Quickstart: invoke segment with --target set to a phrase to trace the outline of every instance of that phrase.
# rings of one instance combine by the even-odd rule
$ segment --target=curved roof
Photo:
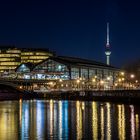
[[[50,57],[37,64],[36,65],[36,66],[50,59],[55,61],[61,63],[68,65],[80,66],[87,67],[101,67],[117,70],[121,70],[117,68],[103,63],[92,60],[85,59],[81,58],[74,57],[62,56],[52,56],[54,57]]]

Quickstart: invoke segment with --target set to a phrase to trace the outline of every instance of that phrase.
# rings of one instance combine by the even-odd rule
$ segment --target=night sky
[[[111,57],[111,61],[112,65],[117,66],[121,66],[129,61],[134,60],[140,58],[140,2],[135,0],[94,0],[89,1],[87,0],[82,0],[78,1],[74,0],[55,0],[20,0],[16,1],[12,0],[4,0],[0,2],[0,45],[14,45],[17,47],[25,47],[48,48],[57,52],[58,55],[64,55],[80,57],[91,59],[103,62],[105,62],[105,53],[104,55],[106,40],[106,22],[110,22],[110,41],[112,53]]]

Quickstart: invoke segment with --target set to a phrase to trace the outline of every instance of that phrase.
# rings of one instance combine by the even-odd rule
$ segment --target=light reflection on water
[[[126,139],[125,134],[126,136],[125,129],[125,125],[126,127],[125,120],[125,109],[124,105],[118,105],[118,131],[119,135],[118,133],[119,137],[119,140],[125,140]]]
[[[93,135],[93,139],[97,140],[98,138],[98,118],[97,113],[98,115],[97,110],[97,104],[94,102],[92,102],[92,129]]]
[[[120,140],[131,139],[131,140],[140,139],[140,107],[135,105],[130,105],[95,102],[73,101],[68,101],[46,100],[39,100],[25,101],[19,100],[21,101],[6,101],[0,102],[0,140],[29,140],[27,139],[35,140],[33,139],[39,140],[52,139],[50,140],[57,139],[66,139],[64,140],[71,139],[75,139],[79,140],[84,139],[92,139],[96,140],[100,139],[112,140],[116,139]]]
[[[101,105],[100,111],[101,117],[101,125],[100,123],[101,127],[101,140],[104,140],[105,134],[104,133],[105,127],[104,129],[105,126],[104,121],[105,123],[104,116],[104,109]]]
[[[107,115],[107,140],[111,140],[112,135],[111,134],[111,129],[112,131],[111,126],[111,107],[110,103],[106,103],[106,105],[107,111],[106,109],[107,113],[106,111]]]

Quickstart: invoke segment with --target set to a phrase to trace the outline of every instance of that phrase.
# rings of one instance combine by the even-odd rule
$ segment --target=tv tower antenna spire
[[[107,47],[109,47],[110,43],[109,45],[109,23],[107,23],[107,45],[106,43]]]
[[[110,65],[110,57],[111,53],[110,48],[109,35],[109,22],[107,22],[107,36],[106,49],[105,53],[106,57],[106,64],[109,65]]]

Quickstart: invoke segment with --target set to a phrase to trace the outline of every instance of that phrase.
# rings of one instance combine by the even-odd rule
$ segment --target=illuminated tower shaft
[[[110,57],[111,53],[110,48],[109,35],[109,23],[107,23],[107,37],[106,50],[105,52],[106,56],[106,64],[109,65],[110,65]]]

